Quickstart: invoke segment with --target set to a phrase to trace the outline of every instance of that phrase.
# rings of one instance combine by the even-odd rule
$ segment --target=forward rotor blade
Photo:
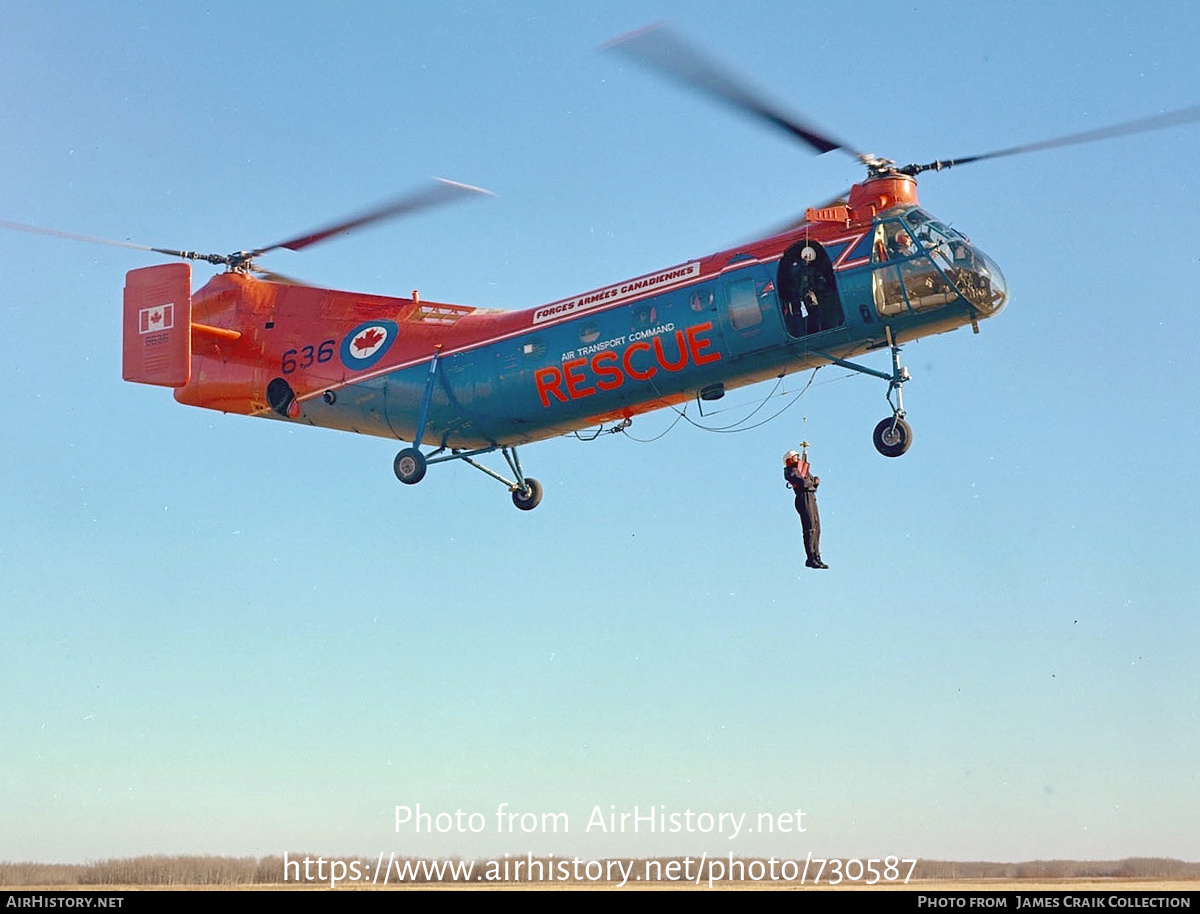
[[[604,46],[627,55],[636,61],[693,89],[699,91],[785,131],[821,154],[837,149],[842,149],[858,159],[861,155],[841,141],[820,132],[794,117],[784,114],[687,44],[663,24],[658,24],[617,39]]]
[[[0,220],[0,228],[20,231],[84,242],[151,252],[157,250],[148,246],[133,243],[77,234],[26,224]]]
[[[299,250],[330,238],[373,223],[413,213],[474,195],[493,195],[490,191],[457,182],[438,178],[431,186],[415,191],[389,203],[344,221],[252,252],[255,256],[280,248]]]
[[[1200,121],[1200,104],[1162,114],[1060,137],[951,160],[935,162],[922,166],[908,166],[922,170],[936,170],[989,159],[1099,141],[1117,137],[1153,131]]]

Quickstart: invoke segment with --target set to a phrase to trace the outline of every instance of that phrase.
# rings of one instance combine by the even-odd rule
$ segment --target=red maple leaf
[[[150,315],[150,323],[155,324],[162,322],[163,316],[160,311],[156,311]]]
[[[383,339],[385,335],[379,328],[373,327],[367,331],[353,341],[353,345],[356,350],[367,350],[377,345]]]

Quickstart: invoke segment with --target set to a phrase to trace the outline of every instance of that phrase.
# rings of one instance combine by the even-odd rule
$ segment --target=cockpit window
[[[877,224],[875,230],[875,239],[872,252],[872,260],[877,263],[898,261],[917,255],[920,251],[913,239],[913,234],[904,224],[897,220],[887,220]]]
[[[976,308],[986,314],[993,314],[999,311],[1007,301],[1007,289],[1006,280],[996,264],[979,249],[964,241],[951,248],[956,257],[947,271],[965,298]]]
[[[872,260],[878,265],[873,274],[873,289],[878,313],[884,317],[946,305],[961,299],[983,313],[992,314],[1002,307],[1007,297],[1004,279],[998,268],[961,233],[935,220],[922,210],[914,208],[896,219],[880,220],[875,229]]]

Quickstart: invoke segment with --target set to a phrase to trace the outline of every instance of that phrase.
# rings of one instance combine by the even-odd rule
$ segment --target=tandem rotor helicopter
[[[951,160],[904,166],[860,151],[776,109],[659,25],[612,42],[608,47],[787,133],[816,152],[844,151],[866,168],[866,177],[845,195],[806,212],[804,219],[778,234],[575,296],[518,311],[500,311],[432,301],[361,294],[303,285],[257,268],[254,260],[278,248],[301,249],[360,227],[487,191],[447,180],[344,222],[266,247],[222,255],[146,247],[5,222],[4,227],[122,246],[226,267],[193,293],[189,263],[162,264],[128,271],[124,293],[123,378],[172,388],[183,404],[412,442],[395,456],[394,473],[402,483],[416,484],[432,464],[460,459],[500,481],[523,511],[539,505],[543,488],[521,469],[518,446],[612,422],[623,428],[637,414],[694,400],[718,400],[728,390],[831,363],[886,381],[890,414],[874,428],[874,447],[887,457],[905,454],[913,439],[901,397],[910,373],[900,364],[902,343],[978,323],[1001,312],[1008,300],[1005,279],[996,264],[967,238],[918,205],[916,176],[967,163],[1200,121],[1200,106],[1088,132]],[[866,367],[852,359],[885,347],[891,354],[891,372]],[[512,473],[511,479],[475,460],[499,449]]]

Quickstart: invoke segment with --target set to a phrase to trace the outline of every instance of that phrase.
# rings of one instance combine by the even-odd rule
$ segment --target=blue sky
[[[8,381],[0,501],[0,860],[72,861],[147,853],[694,853],[1009,859],[1200,855],[1197,490],[1193,327],[1197,302],[1195,126],[923,175],[922,205],[969,235],[1005,269],[1012,303],[996,320],[905,347],[914,448],[899,461],[875,454],[869,432],[887,412],[882,383],[828,367],[778,420],[735,435],[679,424],[653,445],[618,436],[553,440],[521,452],[547,494],[536,512],[515,512],[503,488],[466,466],[438,465],[414,488],[394,481],[390,442],[182,408],[163,390],[120,381],[120,301],[125,271],[160,261],[152,254],[0,232],[1,361]],[[439,175],[486,187],[497,195],[270,259],[268,267],[335,287],[510,309],[541,304],[706,254],[783,223],[861,177],[846,156],[818,156],[598,49],[608,39],[662,18],[780,102],[856,145],[907,163],[977,153],[1196,104],[1194,52],[1200,17],[1193,5],[939,3],[854,5],[533,2],[436,4],[41,3],[10,12],[0,39],[0,218],[163,247],[224,251],[267,245],[373,204]],[[583,830],[594,807],[806,815],[803,835],[610,835]],[[826,573],[808,571],[779,456],[805,438],[820,476]],[[487,814],[481,834],[396,833],[394,806]],[[569,813],[569,835],[498,835],[493,814],[501,802],[514,811]],[[710,426],[732,424],[771,392],[768,385],[730,395]],[[670,426],[670,413],[639,417],[630,432],[648,440]]]

